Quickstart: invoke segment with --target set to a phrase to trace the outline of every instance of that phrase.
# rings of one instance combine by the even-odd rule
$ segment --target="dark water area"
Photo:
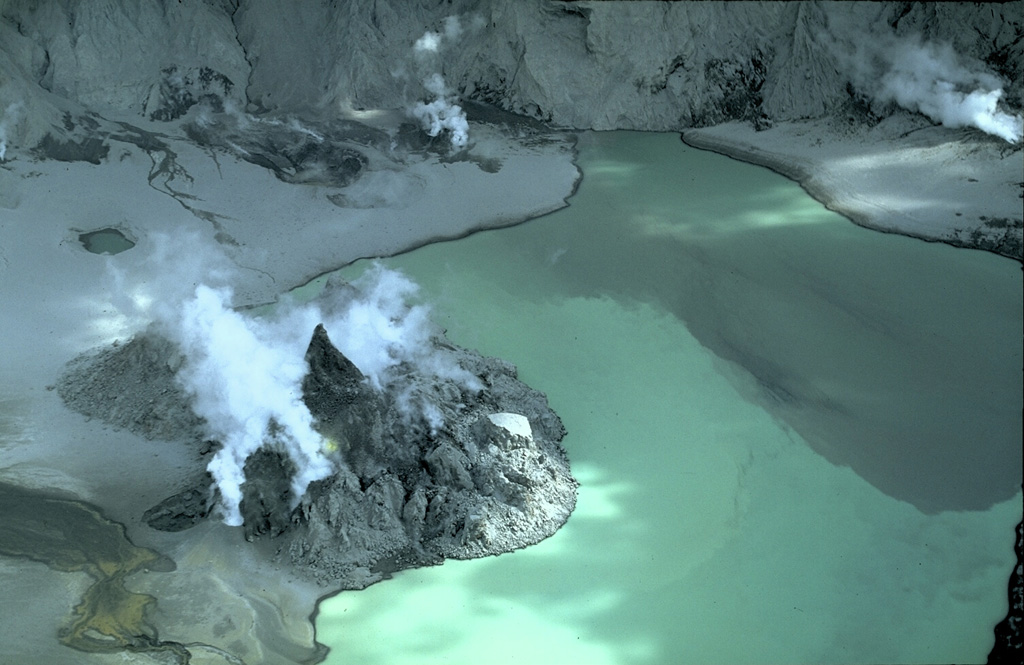
[[[578,296],[611,295],[655,303],[676,315],[705,347],[749,373],[758,382],[757,399],[833,463],[848,465],[879,489],[924,511],[983,510],[1018,493],[1021,485],[1022,322],[1020,265],[1003,258],[868,231],[834,218],[790,183],[767,171],[726,159],[705,159],[699,169],[686,166],[690,148],[673,145],[650,135],[609,146],[632,161],[628,179],[590,173],[601,184],[591,196],[574,203],[583,218],[616,220],[614,224],[588,223],[585,232],[553,224],[549,233],[532,236],[532,252],[553,245],[568,247],[556,268],[566,290]],[[727,193],[734,182],[741,191]]]
[[[122,232],[112,228],[107,228],[79,234],[79,240],[87,251],[96,254],[107,254],[114,255],[133,248],[135,243],[127,238]]]
[[[146,616],[157,600],[151,596],[132,592],[125,587],[125,578],[139,571],[167,572],[174,570],[174,561],[152,550],[138,547],[129,541],[122,526],[105,518],[97,508],[81,501],[59,497],[53,494],[0,483],[0,555],[27,559],[42,563],[54,570],[67,573],[84,572],[94,580],[75,607],[69,609],[69,617],[57,636],[62,644],[81,651],[106,653],[129,652],[166,652],[174,662],[187,662],[188,652],[181,644],[160,641]]]

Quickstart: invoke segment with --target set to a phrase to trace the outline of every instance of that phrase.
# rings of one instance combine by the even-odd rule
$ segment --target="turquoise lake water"
[[[578,508],[564,528],[549,540],[513,554],[405,572],[363,591],[342,593],[320,604],[317,639],[332,648],[327,663],[830,663],[983,661],[992,644],[992,627],[1006,612],[1006,581],[1013,564],[1013,527],[1021,517],[1020,481],[1022,288],[1019,264],[999,257],[867,231],[826,210],[793,183],[769,171],[689,148],[674,135],[617,132],[582,135],[579,148],[584,179],[569,208],[523,225],[429,246],[383,262],[415,279],[452,341],[516,363],[523,381],[545,392],[570,433],[564,442],[580,485]],[[342,271],[350,279],[366,268],[365,262]]]

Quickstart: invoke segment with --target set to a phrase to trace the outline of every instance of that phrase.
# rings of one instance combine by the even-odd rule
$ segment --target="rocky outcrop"
[[[433,563],[448,558],[470,558],[509,551],[543,540],[564,523],[574,507],[576,483],[570,475],[567,458],[558,443],[565,431],[543,396],[518,381],[512,365],[449,346],[444,349],[454,362],[481,378],[486,388],[478,393],[466,390],[454,381],[436,378],[427,383],[408,375],[399,392],[423,396],[445,424],[435,428],[419,413],[409,413],[390,392],[378,393],[365,382],[359,370],[332,345],[322,325],[314,332],[306,357],[311,369],[303,385],[303,397],[331,448],[344,463],[337,476],[315,483],[293,515],[294,527],[282,536],[290,560],[324,580],[349,579],[355,570],[366,584],[397,569]]]
[[[74,359],[57,385],[57,391],[65,403],[73,410],[129,430],[149,439],[191,439],[201,449],[203,421],[193,413],[187,397],[175,381],[175,376],[184,359],[174,344],[154,331],[134,337],[124,344],[116,342],[111,346]]]
[[[270,443],[245,460],[241,507],[247,540],[272,540],[276,554],[322,582],[358,589],[398,569],[436,563],[446,558],[471,558],[515,550],[549,537],[567,520],[575,505],[576,486],[560,441],[566,433],[557,415],[548,407],[545,396],[517,380],[515,366],[453,346],[436,337],[433,342],[447,363],[462,368],[480,380],[483,390],[470,389],[453,379],[420,376],[411,366],[384,392],[371,386],[358,368],[334,347],[323,325],[314,330],[306,355],[309,371],[302,383],[303,398],[324,440],[324,452],[335,464],[336,474],[311,484],[300,503],[289,492],[296,464]],[[150,332],[123,344],[76,361],[62,379],[58,390],[71,408],[150,437],[190,439],[199,459],[219,443],[202,441],[202,424],[189,409],[189,400],[174,380],[180,357],[173,344]],[[216,496],[210,477],[197,466],[193,484],[147,511],[144,518],[154,529],[184,531],[210,516]]]

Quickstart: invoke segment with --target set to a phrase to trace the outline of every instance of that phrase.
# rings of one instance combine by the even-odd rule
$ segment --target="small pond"
[[[105,254],[114,255],[129,250],[135,246],[135,242],[131,241],[119,230],[110,227],[79,234],[78,238],[86,250],[95,254]]]

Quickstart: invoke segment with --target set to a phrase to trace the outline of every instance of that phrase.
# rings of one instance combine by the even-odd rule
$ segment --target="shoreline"
[[[156,274],[161,267],[146,261],[154,247],[150,233],[180,226],[199,232],[201,239],[230,251],[231,263],[244,268],[237,274],[240,298],[251,304],[276,301],[281,295],[362,258],[403,254],[428,244],[464,238],[477,232],[522,224],[544,216],[569,204],[585,177],[577,165],[577,132],[561,130],[563,153],[527,163],[550,165],[550,174],[565,174],[567,156],[575,173],[569,193],[558,202],[534,191],[516,210],[514,196],[519,187],[511,187],[508,201],[482,210],[454,194],[456,188],[477,189],[473,200],[485,198],[507,180],[519,185],[507,170],[488,188],[479,187],[479,179],[465,186],[456,175],[466,175],[469,164],[450,164],[430,158],[410,164],[395,177],[428,170],[445,193],[423,202],[431,213],[429,220],[418,218],[424,207],[392,209],[386,204],[353,212],[358,221],[344,230],[332,229],[316,213],[334,209],[338,204],[323,205],[324,193],[308,186],[283,185],[250,166],[223,155],[216,165],[196,147],[173,144],[198,180],[210,177],[211,190],[198,182],[188,190],[204,201],[207,193],[216,223],[183,209],[164,192],[134,177],[147,170],[145,151],[126,144],[119,163],[113,159],[101,166],[45,161],[4,163],[6,175],[45,179],[52,189],[69,186],[47,199],[30,180],[15,179],[17,200],[10,209],[16,221],[27,222],[37,215],[56,224],[15,224],[1,230],[0,238],[14,238],[8,246],[40,249],[35,259],[13,254],[0,270],[21,284],[8,293],[28,293],[33,306],[22,312],[9,325],[23,321],[23,331],[30,331],[60,303],[46,304],[47,293],[95,299],[109,283],[103,264],[123,266],[132,281]],[[345,590],[311,585],[295,578],[273,584],[287,599],[275,604],[270,594],[243,595],[243,589],[253,586],[241,570],[281,571],[273,561],[256,566],[254,550],[234,573],[223,570],[214,575],[203,569],[202,555],[230,551],[239,534],[215,524],[197,542],[159,535],[145,528],[132,511],[145,477],[154,482],[144,489],[149,494],[162,492],[156,485],[174,485],[181,470],[170,479],[142,466],[159,441],[138,442],[127,432],[108,433],[100,422],[83,425],[77,415],[61,412],[59,418],[33,436],[63,440],[77,422],[82,431],[75,439],[104,436],[108,455],[127,445],[139,449],[130,463],[141,476],[120,499],[97,499],[114,481],[93,476],[93,468],[67,476],[78,484],[69,491],[99,505],[111,518],[124,524],[132,541],[186,562],[177,573],[132,578],[133,585],[165,601],[167,612],[185,602],[184,595],[189,589],[208,597],[213,608],[222,597],[225,615],[247,617],[234,636],[253,640],[259,649],[301,651],[326,655],[316,637],[316,622],[321,602]],[[814,133],[815,123],[787,125],[748,136],[733,124],[681,133],[684,144],[762,166],[796,181],[813,198],[857,224],[874,230],[952,244],[951,240],[872,222],[869,212],[839,210],[844,195],[856,201],[856,192],[830,189],[837,181],[815,177],[816,165],[803,144],[787,152],[781,148],[797,131],[806,144],[819,138],[831,143],[812,147],[827,157],[848,147],[834,132]],[[19,362],[0,375],[0,396],[21,391],[33,411],[59,409],[48,392],[33,392],[54,380],[48,373],[85,348],[95,349],[133,329],[137,321],[122,321],[116,326],[87,326],[100,320],[96,305],[86,311],[79,307],[47,322],[58,331],[56,352],[39,359],[48,339],[20,332],[12,338]],[[98,257],[68,241],[65,226],[88,232],[104,199],[112,204],[113,215],[105,211],[102,225],[126,230],[139,246],[112,257]],[[124,205],[115,201],[124,191],[103,190],[103,184],[120,176],[124,188],[138,195],[138,209],[146,209],[147,218],[133,217]],[[340,252],[322,252],[321,230],[340,240],[354,230],[361,240],[344,246]],[[57,472],[60,467],[34,455],[7,479],[16,481],[24,469]],[[161,452],[177,464],[196,463],[178,442],[165,443]],[[303,215],[276,226],[274,212],[287,205],[304,206]],[[274,188],[284,201],[273,204],[274,210],[260,210],[259,188]],[[39,274],[50,256],[47,246],[59,248],[60,262],[55,275]],[[259,269],[243,267],[267,258],[267,245],[275,247],[288,245]],[[186,625],[171,617],[168,638],[173,639]],[[264,626],[261,619],[272,605],[280,620]],[[372,213],[388,223],[383,229],[361,218]],[[183,632],[180,641],[219,643]],[[463,210],[458,221],[445,217],[452,196],[451,208]],[[221,242],[213,232],[239,238],[241,245]],[[375,247],[367,257],[359,256],[355,245]],[[476,178],[489,178],[492,173],[474,168],[469,171]],[[894,191],[905,187],[905,181],[891,181]],[[316,248],[310,258],[299,256],[310,247]],[[74,205],[81,200],[89,201],[84,210]],[[169,598],[159,591],[179,590]],[[974,203],[981,209],[988,203],[983,199]],[[217,623],[212,619],[201,624],[207,628]],[[308,616],[301,610],[313,602]],[[244,215],[259,212],[255,221]],[[866,223],[852,217],[863,213]],[[259,639],[252,632],[263,626]],[[415,221],[429,222],[416,229]],[[460,173],[447,173],[455,165]],[[475,216],[475,225],[464,221]]]
[[[123,525],[130,541],[172,558],[176,571],[129,577],[130,590],[157,597],[161,608],[153,623],[164,640],[221,649],[235,639],[246,645],[246,662],[322,659],[324,650],[315,640],[314,618],[322,598],[339,591],[298,578],[261,548],[249,548],[237,563],[241,531],[212,523],[184,539],[150,529],[142,521],[142,511],[175,493],[205,462],[185,441],[144,438],[69,411],[52,388],[70,360],[133,336],[152,318],[138,298],[169,304],[218,270],[227,269],[237,307],[276,302],[282,294],[362,257],[389,256],[435,242],[462,238],[478,231],[519,224],[564,207],[580,181],[573,133],[522,129],[500,114],[471,124],[472,143],[456,155],[410,131],[401,117],[383,118],[384,126],[364,130],[374,141],[341,135],[334,147],[362,151],[366,161],[360,178],[347,183],[286,181],[228,151],[196,144],[181,135],[181,125],[133,120],[131,132],[120,118],[102,118],[98,133],[109,146],[109,156],[97,164],[9,151],[0,166],[0,208],[6,219],[0,230],[0,274],[9,288],[0,293],[0,306],[12,315],[0,322],[10,361],[0,371],[0,425],[6,429],[0,480],[40,492],[56,487],[98,507],[108,519]],[[0,579],[16,579],[32,573],[41,579],[38,599],[42,624],[60,621],[80,599],[67,600],[68,574],[20,560],[7,561]],[[110,228],[129,238],[134,246],[111,256],[89,252],[79,235]],[[79,656],[41,632],[8,637],[60,663]],[[269,122],[256,127],[273,141],[285,129]],[[243,135],[251,152],[262,135]],[[388,149],[387,132],[394,132],[397,148]],[[322,174],[315,163],[307,170],[314,179]],[[0,620],[0,642],[8,623]]]
[[[865,228],[968,249],[981,250],[1020,262],[1024,261],[1021,248],[1021,215],[1019,198],[1014,195],[1011,168],[1019,168],[1020,146],[1008,150],[988,137],[978,140],[973,132],[934,127],[919,118],[894,116],[891,122],[883,122],[876,127],[840,133],[826,120],[786,123],[758,132],[748,125],[733,122],[706,128],[684,130],[679,137],[688,147],[715,152],[737,160],[765,167],[798,183],[805,192],[828,209]],[[904,199],[900,193],[923,191],[935,196],[924,205],[921,200]],[[931,157],[936,170],[921,169],[917,157]],[[969,171],[980,177],[962,175]],[[887,153],[879,150],[886,143]]]

